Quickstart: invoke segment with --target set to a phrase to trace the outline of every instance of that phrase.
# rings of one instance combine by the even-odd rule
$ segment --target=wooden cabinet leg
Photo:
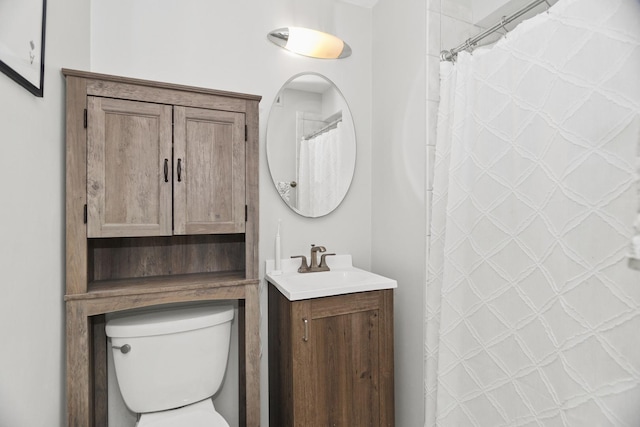
[[[259,294],[258,285],[246,285],[245,304],[245,333],[244,337],[246,350],[245,359],[246,391],[246,427],[260,427],[260,338],[259,329],[260,317]]]
[[[248,427],[260,427],[260,421],[260,345],[259,326],[260,314],[258,285],[245,285],[245,299],[239,302],[239,354],[240,358],[239,365],[239,380],[240,396],[239,400],[240,410],[240,425]]]
[[[108,427],[108,387],[107,358],[107,338],[105,329],[106,323],[104,314],[91,317],[92,321],[93,337],[93,364],[93,391],[94,427]]]
[[[245,315],[246,313],[245,300],[238,300],[238,348],[239,358],[238,362],[239,380],[239,427],[246,427],[247,414],[246,381],[246,342],[245,338],[246,334],[246,328]]]
[[[87,427],[92,425],[92,407],[90,375],[90,348],[89,319],[85,314],[81,303],[70,301],[66,303],[66,335],[67,389],[67,407],[68,427]]]

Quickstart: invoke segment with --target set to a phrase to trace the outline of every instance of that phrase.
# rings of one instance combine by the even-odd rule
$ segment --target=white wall
[[[503,16],[509,16],[529,4],[531,0],[462,0],[470,2],[472,17],[472,22],[476,25],[486,28],[493,26],[500,21]],[[530,12],[524,15],[518,20],[506,27],[510,30],[512,29],[521,21],[532,17],[541,12],[546,10],[550,5],[554,5],[559,0],[547,0],[548,4],[543,3],[535,8]]]
[[[425,218],[426,152],[426,5],[424,0],[380,0],[373,10],[373,122],[374,146],[372,164],[372,269],[376,272],[398,280],[398,288],[395,293],[395,382],[396,426],[419,426],[424,424],[424,412],[422,368],[423,350],[423,310],[426,252]]]
[[[507,15],[514,12],[520,6],[516,3],[523,3],[525,0],[473,0],[471,3],[473,22],[480,22],[490,18],[493,21],[500,20],[501,16]]]
[[[262,95],[260,116],[260,261],[273,257],[274,238],[278,219],[282,219],[282,257],[298,254],[307,254],[311,243],[322,244],[331,252],[352,254],[356,265],[366,269],[371,267],[371,38],[371,10],[344,3],[335,3],[335,31],[349,43],[353,50],[353,56],[339,61],[310,59],[292,55],[270,43],[265,36],[271,30],[295,23],[290,0],[241,0],[221,3],[202,0],[173,1],[169,0],[91,0],[91,71]],[[344,202],[333,213],[318,219],[304,218],[292,212],[283,202],[273,186],[266,160],[265,143],[266,127],[270,106],[282,85],[292,76],[303,71],[312,71],[324,74],[336,84],[348,102],[356,124],[357,146],[357,163],[353,182]],[[266,326],[266,293],[262,288],[262,338],[263,344],[261,397],[262,425],[268,425]],[[233,425],[237,425],[237,389],[227,383],[215,402],[218,409]],[[230,375],[238,375],[235,361],[230,367]]]
[[[0,214],[0,268],[2,272],[0,283],[0,336],[2,341],[0,355],[0,427],[46,427],[65,425],[64,312],[64,83],[60,68],[87,68],[89,61],[89,4],[81,0],[67,0],[63,2],[48,1],[46,24],[44,98],[37,98],[4,75],[0,73],[0,142],[2,153],[0,180],[3,184]]]
[[[368,267],[370,255],[370,229],[369,225],[371,138],[371,79],[370,10],[343,3],[335,3],[336,31],[348,41],[355,54],[341,61],[311,59],[292,55],[266,40],[267,31],[292,23],[290,0],[245,0],[225,3],[222,9],[218,3],[202,0],[190,0],[178,3],[170,0],[140,0],[134,3],[126,0],[92,0],[92,17],[91,70],[95,71],[263,95],[260,106],[261,154],[260,174],[261,192],[261,256],[270,258],[278,217],[283,219],[283,255],[307,252],[309,244],[314,242],[323,244],[333,251],[353,253],[357,264]],[[349,104],[355,121],[358,140],[358,157],[354,182],[346,201],[339,209],[325,218],[309,220],[293,213],[283,204],[271,183],[264,151],[264,139],[269,109],[277,92],[290,76],[305,71],[312,71],[324,74],[338,86]],[[347,228],[350,236],[344,236]]]

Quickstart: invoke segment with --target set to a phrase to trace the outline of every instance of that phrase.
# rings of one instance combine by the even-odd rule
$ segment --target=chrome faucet
[[[330,271],[325,258],[327,256],[332,256],[336,253],[324,253],[327,249],[323,246],[317,246],[313,243],[311,246],[310,259],[312,265],[308,266],[306,257],[303,255],[291,256],[291,258],[302,258],[301,265],[298,270],[299,273],[319,272],[324,271]],[[319,264],[318,261],[317,254],[318,252],[322,253],[321,258]]]

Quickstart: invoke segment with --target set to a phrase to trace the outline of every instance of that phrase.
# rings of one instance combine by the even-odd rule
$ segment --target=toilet
[[[232,320],[234,315],[234,306],[208,302],[195,304],[146,309],[114,315],[107,319],[106,334],[110,338],[115,368],[115,374],[123,400],[129,409],[140,415],[136,427],[230,427],[224,418],[216,411],[211,398],[219,389],[224,377],[228,360]]]

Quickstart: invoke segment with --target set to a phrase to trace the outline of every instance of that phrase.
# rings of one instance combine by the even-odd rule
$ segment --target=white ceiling
[[[372,8],[376,4],[378,0],[339,0],[343,2],[344,2],[367,8]]]

